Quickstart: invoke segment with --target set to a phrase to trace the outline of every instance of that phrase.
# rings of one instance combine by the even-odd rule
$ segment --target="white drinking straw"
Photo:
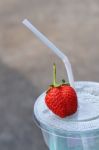
[[[45,37],[42,33],[37,30],[37,28],[36,28],[26,19],[25,18],[22,22],[25,26],[33,32],[45,45],[49,48],[60,58],[61,58],[62,62],[63,61],[66,68],[69,81],[70,84],[73,88],[74,86],[74,80],[72,70],[71,65],[66,55],[63,54],[54,44]]]

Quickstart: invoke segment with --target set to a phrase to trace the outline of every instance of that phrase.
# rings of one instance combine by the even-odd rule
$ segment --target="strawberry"
[[[56,66],[54,63],[53,68],[53,83],[50,87],[48,91],[46,92],[45,101],[46,104],[49,109],[55,114],[62,118],[67,117],[65,116],[69,116],[73,114],[77,111],[78,104],[77,100],[77,96],[75,90],[68,84],[66,84],[64,80],[63,80],[61,84],[57,84],[56,81]]]

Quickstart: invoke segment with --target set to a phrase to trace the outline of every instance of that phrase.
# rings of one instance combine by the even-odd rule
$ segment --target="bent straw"
[[[28,29],[32,31],[35,35],[36,36],[49,48],[60,58],[61,58],[61,59],[63,62],[66,68],[67,73],[69,82],[72,87],[74,87],[74,80],[72,70],[71,65],[66,55],[63,54],[54,44],[45,37],[42,33],[37,30],[37,28],[36,28],[26,19],[25,18],[22,22]]]

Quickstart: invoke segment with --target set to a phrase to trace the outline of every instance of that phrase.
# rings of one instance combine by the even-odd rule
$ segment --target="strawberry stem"
[[[56,80],[56,64],[54,62],[53,67],[53,83],[49,86],[52,87],[58,87],[64,85],[69,85],[69,83],[66,83],[64,79],[63,79],[61,83],[57,83]]]
[[[56,86],[56,64],[53,64],[53,85]]]

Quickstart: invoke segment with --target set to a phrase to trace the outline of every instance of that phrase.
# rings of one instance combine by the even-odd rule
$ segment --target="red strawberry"
[[[69,84],[61,83],[63,84],[57,84],[56,81],[56,66],[54,63],[53,68],[54,78],[53,85],[51,85],[49,90],[46,93],[45,102],[49,109],[54,113],[60,117],[63,118],[70,115],[74,114],[77,110],[78,105],[76,92],[75,91]],[[64,83],[64,80],[63,81]]]

